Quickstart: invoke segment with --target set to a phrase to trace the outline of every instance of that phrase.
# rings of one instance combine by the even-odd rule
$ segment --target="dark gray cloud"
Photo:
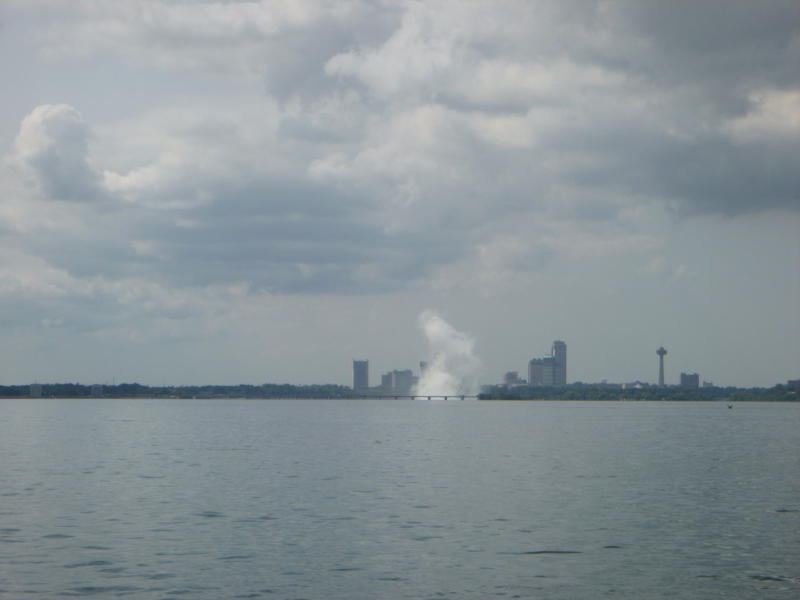
[[[772,78],[788,75],[787,66],[797,48],[797,37],[800,18],[796,4],[790,0],[781,0],[755,3],[744,0],[707,0],[700,2],[650,3],[627,2],[619,4],[617,13],[623,24],[653,40],[655,53],[676,64],[675,73],[681,79],[696,72],[693,67],[707,74],[724,65],[726,72],[715,72],[720,77],[736,72],[736,77],[757,81],[762,78]],[[794,87],[796,75],[783,82]]]

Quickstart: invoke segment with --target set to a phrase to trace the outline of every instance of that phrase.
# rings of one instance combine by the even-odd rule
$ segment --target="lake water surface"
[[[645,402],[291,401],[0,400],[0,599],[65,597],[346,599],[445,598],[734,598],[797,599],[800,587],[800,404],[749,404]]]

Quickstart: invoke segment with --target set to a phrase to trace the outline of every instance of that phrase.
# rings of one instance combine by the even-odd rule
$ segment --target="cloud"
[[[773,127],[756,141],[744,138],[735,124],[761,110],[758,98],[799,93],[794,65],[800,57],[797,11],[791,2],[745,3],[653,6],[622,2],[452,3],[275,2],[171,3],[142,1],[133,3],[62,3],[60,18],[47,22],[30,38],[46,56],[83,55],[111,52],[164,69],[216,77],[259,79],[280,110],[278,133],[286,143],[305,143],[311,155],[309,173],[354,194],[378,192],[385,202],[418,202],[428,189],[446,204],[482,185],[480,192],[498,214],[518,205],[532,186],[539,198],[553,186],[582,183],[587,191],[615,186],[619,194],[654,196],[686,213],[741,213],[799,206],[788,190],[797,184],[787,158],[798,152],[798,138],[779,134],[790,113],[773,111]],[[120,188],[153,175],[148,169],[131,172]],[[485,213],[474,199],[465,212]]]
[[[171,71],[197,72],[216,77],[262,81],[270,93],[283,100],[297,94],[316,94],[329,87],[322,67],[329,58],[360,40],[366,42],[389,33],[400,9],[357,0],[330,0],[319,2],[284,2],[280,0],[265,0],[241,2],[165,2],[150,0],[138,0],[131,2],[53,2],[45,4],[50,15],[57,16],[36,30],[32,37],[43,56],[50,58],[84,58],[98,52],[111,52],[138,60],[144,60]]]
[[[19,133],[15,141],[15,153],[8,160],[40,194],[49,199],[82,202],[96,200],[102,196],[99,176],[87,163],[89,129],[78,111],[65,104],[53,105],[45,104],[37,107],[23,119]]]
[[[16,205],[8,226],[24,233],[14,241],[25,251],[76,277],[101,277],[109,280],[145,278],[178,287],[243,284],[255,291],[320,293],[324,292],[361,293],[396,289],[421,276],[429,267],[422,258],[424,251],[387,234],[370,216],[370,201],[309,180],[289,164],[276,134],[277,121],[261,132],[252,128],[246,100],[239,117],[183,107],[180,116],[156,114],[98,137],[97,146],[107,148],[116,169],[90,166],[86,155],[89,130],[72,107],[37,107],[23,122],[14,155],[7,160],[43,191]],[[35,201],[74,197],[83,184],[83,197],[106,198],[104,206],[74,208],[48,206]],[[80,137],[54,134],[53,120],[79,125]],[[120,158],[128,141],[137,137],[140,151],[125,160]],[[53,155],[74,168],[59,170],[39,156]],[[38,130],[30,124],[44,121],[47,135],[34,135]],[[66,175],[58,180],[53,173]]]
[[[658,205],[687,216],[717,213],[730,216],[774,210],[798,211],[798,86],[792,70],[798,54],[797,18],[785,2],[728,5],[720,10],[592,2],[489,3],[239,2],[139,2],[13,4],[10,15],[32,11],[28,43],[49,61],[86,61],[108,56],[123,74],[134,64],[143,78],[180,73],[215,93],[194,93],[142,107],[138,113],[97,123],[66,104],[36,106],[23,121],[8,161],[33,193],[20,192],[6,174],[3,228],[15,234],[4,243],[76,278],[154,282],[168,289],[244,286],[250,293],[361,294],[446,285],[455,275],[488,288],[532,275],[555,262],[622,253],[650,256],[659,243],[643,215]]]

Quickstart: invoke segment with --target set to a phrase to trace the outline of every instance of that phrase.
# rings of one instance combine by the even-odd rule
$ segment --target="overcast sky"
[[[415,369],[429,351],[417,317],[428,308],[474,338],[484,383],[499,382],[504,371],[525,373],[529,359],[547,354],[555,338],[568,343],[568,381],[658,381],[658,346],[665,346],[667,383],[686,371],[718,385],[769,386],[800,377],[800,16],[796,0],[692,2],[272,2],[4,0],[0,15],[0,384],[67,381],[166,384],[351,383],[351,359],[369,358],[372,385],[389,369]]]

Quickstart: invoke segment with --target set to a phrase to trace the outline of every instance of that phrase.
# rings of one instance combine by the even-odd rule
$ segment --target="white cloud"
[[[9,163],[19,169],[24,178],[45,198],[80,202],[97,200],[102,194],[98,176],[87,163],[88,139],[88,128],[78,111],[66,104],[54,105],[45,104],[35,108],[22,122],[19,134],[15,141],[15,154],[8,158]]]
[[[410,3],[400,25],[385,42],[375,49],[358,49],[336,55],[325,64],[325,71],[330,76],[352,76],[366,85],[372,95],[381,100],[387,100],[397,95],[414,94],[432,84],[434,80],[447,76],[448,68],[453,64],[459,28],[446,25],[434,11],[428,11],[422,3]]]
[[[752,108],[746,115],[731,119],[720,127],[722,131],[729,134],[734,143],[739,144],[780,142],[785,141],[796,147],[797,141],[800,137],[800,89],[792,90],[765,90],[752,93],[750,97]]]

